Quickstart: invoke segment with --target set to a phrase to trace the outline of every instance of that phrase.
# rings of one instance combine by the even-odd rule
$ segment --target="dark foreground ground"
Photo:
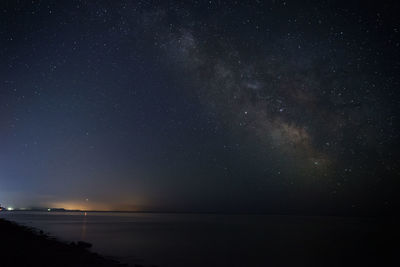
[[[46,267],[51,266],[70,267],[90,267],[94,266],[103,267],[118,267],[125,266],[112,260],[106,259],[97,254],[90,252],[87,248],[91,245],[87,243],[75,243],[67,244],[59,241],[33,229],[15,224],[6,220],[0,219],[0,266],[3,267],[13,266],[17,267],[21,266],[26,267],[41,266]]]

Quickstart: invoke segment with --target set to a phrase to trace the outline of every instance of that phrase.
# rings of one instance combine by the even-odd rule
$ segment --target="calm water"
[[[218,215],[196,214],[161,214],[139,213],[89,213],[73,212],[69,213],[53,212],[1,212],[0,216],[19,223],[41,229],[62,240],[69,241],[86,241],[93,244],[92,250],[130,264],[157,265],[162,267],[215,266],[346,266],[348,256],[352,256],[356,260],[360,255],[367,263],[375,260],[376,247],[380,241],[382,226],[376,219],[361,218],[279,216],[255,215]]]

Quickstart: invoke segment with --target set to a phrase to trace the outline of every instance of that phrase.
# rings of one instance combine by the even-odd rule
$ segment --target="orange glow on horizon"
[[[68,210],[75,210],[88,211],[92,210],[101,211],[140,211],[140,210],[137,206],[133,205],[125,205],[98,203],[94,202],[80,201],[64,201],[59,202],[51,202],[47,203],[47,206],[54,209],[55,208],[62,208]]]

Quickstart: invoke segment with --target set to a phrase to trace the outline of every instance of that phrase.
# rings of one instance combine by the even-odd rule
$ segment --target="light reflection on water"
[[[93,250],[107,256],[112,256],[124,262],[146,264],[154,264],[165,267],[202,266],[275,266],[278,261],[280,266],[291,266],[293,262],[298,266],[306,266],[311,262],[323,262],[326,257],[334,258],[338,248],[331,246],[339,242],[347,242],[345,249],[351,249],[358,246],[358,242],[371,230],[374,220],[369,219],[329,217],[274,216],[260,215],[225,215],[203,214],[168,214],[146,213],[102,213],[90,212],[86,214],[82,212],[1,212],[0,216],[19,223],[41,229],[67,242],[82,240],[93,244]],[[352,239],[346,240],[350,235]]]
[[[84,240],[86,240],[86,235],[87,219],[87,214],[85,211],[84,214],[82,225],[81,238],[82,242]]]

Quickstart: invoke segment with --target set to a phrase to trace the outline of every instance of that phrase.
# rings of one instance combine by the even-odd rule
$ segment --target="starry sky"
[[[62,207],[71,209],[299,213],[326,214],[375,214],[392,213],[399,208],[400,178],[399,128],[400,80],[400,9],[396,1],[186,1],[22,1],[0,1],[0,204],[16,207]]]

